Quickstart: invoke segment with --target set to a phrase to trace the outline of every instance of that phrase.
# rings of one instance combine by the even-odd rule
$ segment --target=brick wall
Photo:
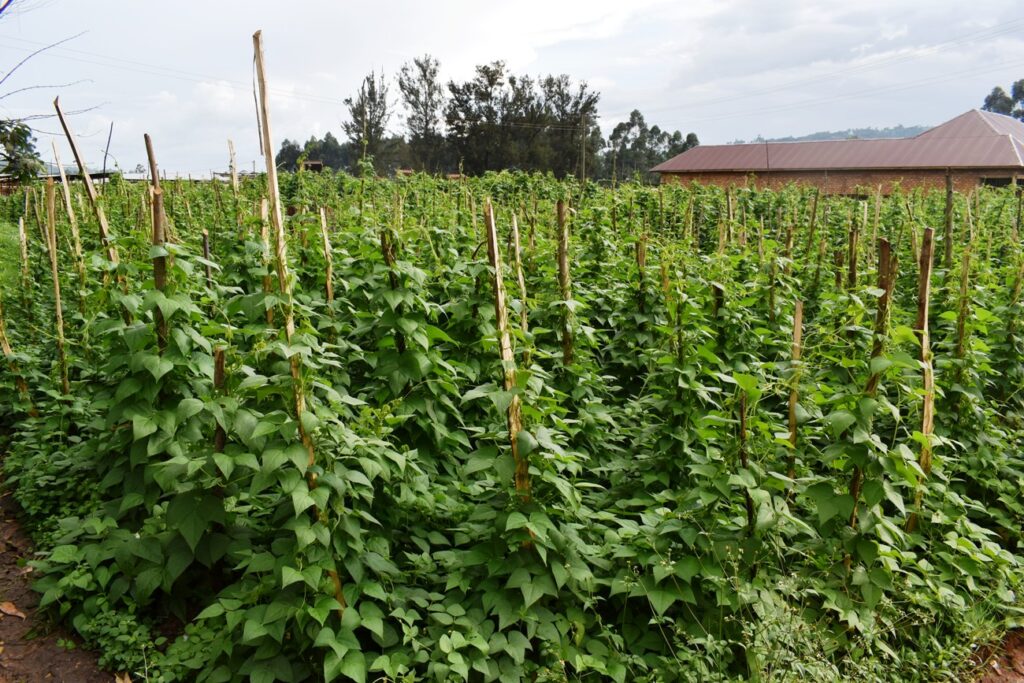
[[[758,175],[733,172],[662,173],[661,183],[680,183],[687,184],[694,181],[707,185],[715,185],[725,188],[730,186],[778,189],[790,184],[821,187],[824,192],[831,194],[856,194],[872,192],[881,184],[883,193],[889,193],[897,183],[904,189],[919,187],[930,189],[945,189],[945,170],[916,170],[870,171],[796,171],[774,172]],[[957,192],[967,192],[978,185],[984,177],[1012,177],[1019,169],[983,169],[953,171],[954,187]]]

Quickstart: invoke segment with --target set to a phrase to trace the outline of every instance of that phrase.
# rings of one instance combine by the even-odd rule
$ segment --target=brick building
[[[651,171],[661,173],[661,183],[688,183],[693,181],[721,186],[750,186],[778,188],[791,183],[819,187],[829,194],[855,194],[881,187],[886,194],[893,186],[937,188],[944,187],[947,173],[951,174],[956,191],[966,191],[981,184],[1007,185],[1024,179],[1024,123],[1011,117],[978,110],[972,110],[914,137],[896,139],[819,141],[697,146],[655,167]]]

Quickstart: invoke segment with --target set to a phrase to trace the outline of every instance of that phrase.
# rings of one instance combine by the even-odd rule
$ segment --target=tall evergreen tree
[[[398,78],[398,84],[407,113],[406,122],[410,152],[414,163],[420,170],[436,170],[443,161],[444,137],[441,130],[441,119],[445,102],[444,87],[439,78],[439,63],[437,59],[427,54],[403,65]]]
[[[386,150],[386,128],[391,116],[391,106],[388,100],[388,87],[383,74],[378,76],[373,71],[364,78],[359,89],[355,95],[344,100],[350,119],[342,123],[343,129],[350,142],[360,150],[361,156],[374,157],[375,165],[379,171],[386,162],[383,157]]]

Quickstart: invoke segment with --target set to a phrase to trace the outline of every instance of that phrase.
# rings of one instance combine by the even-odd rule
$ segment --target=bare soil
[[[44,613],[37,611],[39,596],[31,590],[31,574],[24,561],[31,558],[32,548],[28,538],[17,521],[17,503],[0,487],[0,683],[110,683],[115,676],[100,671],[94,654],[84,650],[69,634],[53,624]],[[58,644],[58,640],[76,642],[75,649],[69,649]]]
[[[1016,630],[1008,634],[1001,648],[989,654],[981,668],[981,674],[976,683],[1024,683],[1024,631]]]

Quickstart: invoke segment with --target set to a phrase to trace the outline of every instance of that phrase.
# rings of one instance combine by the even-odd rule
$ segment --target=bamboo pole
[[[799,397],[799,370],[801,358],[802,346],[803,318],[803,304],[802,300],[796,300],[793,318],[793,331],[792,336],[791,359],[793,369],[788,406],[788,419],[790,451],[787,472],[790,479],[795,478],[796,450],[798,435],[797,426],[797,408]]]
[[[501,258],[493,208],[489,200],[485,204],[485,227],[487,234],[488,257],[492,271],[492,280],[500,356],[503,368],[503,385],[506,392],[516,392],[516,370],[508,326],[508,316]],[[514,477],[515,490],[521,502],[525,504],[531,501],[531,487],[528,456],[521,456],[519,451],[518,436],[522,426],[522,406],[518,393],[513,393],[507,412],[507,421],[512,455],[515,466]]]
[[[919,464],[926,480],[930,473],[932,465],[932,450],[931,437],[934,425],[934,400],[935,396],[934,377],[928,325],[931,271],[934,246],[932,228],[926,228],[923,237],[919,267],[918,311],[915,329],[919,339],[923,379],[923,399],[921,431],[923,437],[919,459]],[[923,480],[918,486],[915,495],[915,510],[909,517],[906,524],[906,531],[913,532],[916,528],[920,509],[923,498]]]
[[[49,255],[53,285],[55,313],[56,343],[58,366],[60,374],[62,391],[63,395],[70,395],[70,390],[65,345],[64,326],[58,265],[58,246],[56,232],[55,184],[52,177],[47,179],[46,188],[47,232],[48,237]]]
[[[569,230],[566,218],[566,206],[563,200],[558,200],[557,205],[558,251],[558,274],[560,291],[563,305],[562,320],[562,332],[563,366],[568,367],[573,363],[574,353],[573,322],[573,313],[570,307],[571,296],[571,281],[568,255],[569,243]]]
[[[276,264],[280,291],[282,296],[285,321],[284,325],[286,342],[291,344],[295,331],[294,313],[292,292],[287,263],[287,252],[274,151],[272,140],[261,30],[253,34],[253,40],[257,77],[262,149],[266,163],[270,221],[275,235]],[[304,424],[303,416],[306,410],[305,397],[301,375],[300,354],[294,352],[290,357],[290,367],[292,380],[295,416],[300,440],[308,455],[307,470],[315,465],[316,455],[313,441]],[[345,607],[340,578],[336,568],[329,571],[333,583],[340,616]],[[316,486],[317,474],[308,471],[307,482],[311,488]]]

